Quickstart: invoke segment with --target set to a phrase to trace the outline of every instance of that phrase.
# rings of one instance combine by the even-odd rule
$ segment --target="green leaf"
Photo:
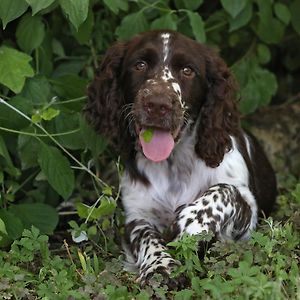
[[[272,8],[272,4],[271,0],[267,0],[263,1],[258,1],[257,3],[259,7],[259,11],[258,13],[259,17],[259,21],[257,26],[256,29],[257,34],[262,41],[269,44],[275,44],[281,41],[282,38],[284,34],[285,26],[279,21],[275,18],[273,17]],[[272,30],[269,29],[272,28]]]
[[[93,130],[82,117],[80,120],[80,126],[82,134],[83,139],[87,148],[92,151],[93,157],[97,157],[106,149],[108,144],[107,143],[103,137],[102,137]]]
[[[145,31],[149,29],[149,25],[143,13],[143,11],[138,12],[127,15],[122,21],[121,24],[116,30],[117,37],[120,39],[125,40],[129,38],[138,33]]]
[[[108,8],[116,14],[120,13],[119,12],[119,10],[126,11],[127,11],[129,6],[128,5],[128,1],[126,0],[103,0],[103,1]]]
[[[13,214],[21,220],[25,228],[31,228],[32,225],[39,229],[41,234],[52,234],[54,230],[58,223],[58,214],[54,208],[46,204],[40,203],[31,203],[29,204],[25,204],[11,205],[9,208],[9,212]]]
[[[38,158],[38,154],[40,150],[40,142],[35,138],[31,136],[25,135],[19,135],[18,138],[18,151],[21,164],[23,170],[25,170],[32,167],[36,167],[38,164],[37,160]],[[34,132],[34,130],[31,125],[28,129],[22,131],[29,132]]]
[[[76,39],[81,45],[88,44],[90,40],[94,24],[94,15],[92,10],[89,10],[88,16],[86,20],[82,23],[78,29],[78,31],[74,31],[73,34]]]
[[[261,64],[265,64],[269,62],[271,58],[271,54],[269,49],[270,48],[265,45],[260,43],[259,45],[258,43],[257,51],[258,59]]]
[[[85,95],[87,83],[87,79],[84,79],[76,75],[70,75],[72,74],[68,75],[61,76],[51,80],[51,84],[52,83],[55,90],[58,94],[58,95],[67,99],[71,99],[81,97]]]
[[[56,109],[54,109],[50,107],[50,108],[47,109],[42,112],[41,116],[43,120],[49,121],[53,119],[59,115],[60,113],[60,111]]]
[[[21,93],[21,95],[27,99],[29,99],[33,105],[45,105],[50,99],[50,91],[51,87],[49,82],[47,78],[44,76],[38,75],[34,77],[27,80],[25,85]]]
[[[290,6],[291,18],[292,25],[295,31],[300,35],[300,20],[299,16],[300,6],[300,0],[294,0],[291,4]]]
[[[4,29],[9,22],[17,18],[23,14],[26,10],[28,6],[28,5],[25,0],[1,0],[0,3],[0,19],[2,20],[3,28]]]
[[[71,113],[63,112],[63,110],[57,118],[56,117],[54,122],[55,126],[55,131],[58,133],[72,131],[76,130],[74,131],[76,132],[69,134],[56,137],[58,141],[65,147],[69,149],[75,150],[80,149],[84,149],[85,147],[84,139],[83,138],[81,130],[80,132],[80,128],[79,119],[81,114],[79,113]]]
[[[204,0],[175,0],[175,5],[177,9],[180,9],[185,8],[189,10],[194,11],[196,10],[203,4]]]
[[[17,27],[16,34],[17,42],[20,48],[24,51],[29,54],[35,49],[39,47],[42,43],[45,36],[45,27],[41,17],[39,16],[31,16],[30,14],[26,14],[26,15],[22,17]]]
[[[77,31],[79,27],[84,21],[85,21],[88,15],[89,1],[90,0],[59,0],[62,9],[76,29]]]
[[[253,7],[252,3],[249,2],[245,7],[236,17],[231,19],[229,22],[229,32],[231,32],[240,28],[246,25],[251,20],[253,12]]]
[[[201,16],[197,13],[196,12],[186,11],[187,14],[189,19],[192,30],[196,40],[205,44],[206,38],[204,27],[204,23]]]
[[[287,6],[281,3],[275,3],[274,6],[274,10],[275,14],[279,20],[280,20],[286,25],[288,25],[291,19],[291,14]]]
[[[263,106],[267,104],[271,101],[272,96],[274,96],[277,90],[277,83],[275,75],[269,71],[260,67],[255,59],[247,59],[242,61],[238,64],[234,66],[233,70],[236,76],[239,81],[241,88],[241,98],[240,107],[241,111],[245,114],[250,113],[254,111],[259,107]]]
[[[60,151],[56,148],[42,143],[40,151],[38,155],[38,162],[40,166],[42,171],[46,177],[49,183],[57,193],[66,199],[70,196],[74,188],[74,173],[70,166],[70,164],[66,157],[62,155]]]
[[[243,10],[247,3],[247,0],[221,0],[221,3],[226,12],[227,12],[234,18]]]
[[[0,134],[0,156],[2,156],[4,158],[8,165],[14,166],[13,165],[13,164],[8,151],[5,143],[4,140]]]
[[[149,128],[143,132],[142,135],[143,138],[146,143],[149,143],[152,139],[154,131],[154,129],[150,128]]]
[[[14,240],[20,238],[24,229],[23,225],[20,219],[10,212],[6,210],[2,209],[0,209],[0,219],[2,219],[5,224],[5,227],[8,235],[10,239]]]
[[[19,93],[22,89],[24,85],[26,77],[31,77],[35,74],[29,63],[32,59],[31,57],[24,53],[11,48],[4,46],[0,46],[0,83],[6,86],[14,92]]]
[[[34,15],[40,11],[50,6],[55,0],[26,0],[27,3],[31,6],[32,10],[32,15]]]
[[[169,13],[159,18],[154,20],[151,24],[151,29],[167,29],[176,30],[177,28],[177,23],[173,15]]]
[[[29,125],[30,122],[20,115],[17,112],[3,104],[0,104],[0,126],[13,129],[20,130],[25,127]],[[32,112],[33,107],[30,101],[27,99],[18,95],[9,100],[9,104],[19,110],[26,115],[30,115]]]

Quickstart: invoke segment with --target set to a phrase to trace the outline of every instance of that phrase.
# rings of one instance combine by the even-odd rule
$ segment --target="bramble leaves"
[[[79,27],[84,21],[85,21],[88,15],[89,0],[59,0],[61,5],[62,9],[76,29],[77,31]]]
[[[196,40],[203,43],[206,41],[206,37],[204,27],[204,23],[201,16],[197,13],[189,11],[186,11],[187,15],[189,19],[192,30]]]
[[[9,47],[3,46],[0,49],[0,83],[6,86],[14,92],[19,93],[22,89],[24,85],[26,77],[31,77],[35,74],[33,70],[29,63],[33,59],[29,55]]]
[[[52,146],[47,146],[46,144],[42,144],[38,157],[38,161],[41,169],[46,177],[51,186],[66,200],[71,194],[74,188],[74,173],[70,166],[70,164],[66,157],[64,157],[58,149]]]
[[[2,22],[3,29],[5,29],[7,24],[20,16],[25,12],[28,6],[28,4],[24,1],[26,0],[1,0],[0,3],[0,18]]]

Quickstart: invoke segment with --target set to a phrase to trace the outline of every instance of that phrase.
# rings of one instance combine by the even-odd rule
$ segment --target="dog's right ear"
[[[121,134],[122,136],[120,120],[121,110],[124,100],[123,94],[120,89],[119,76],[121,73],[122,62],[126,49],[126,43],[117,43],[108,49],[99,68],[95,71],[95,77],[88,87],[87,91],[88,97],[87,103],[84,108],[84,114],[88,122],[96,131],[98,133],[102,135],[114,146],[118,146],[118,140]]]

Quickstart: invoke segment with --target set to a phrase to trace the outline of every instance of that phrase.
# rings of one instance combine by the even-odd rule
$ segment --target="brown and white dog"
[[[98,133],[105,136],[121,156],[125,165],[125,171],[121,180],[122,200],[126,215],[127,241],[136,265],[139,269],[139,279],[144,285],[154,272],[169,273],[171,268],[177,263],[166,251],[166,244],[161,233],[169,229],[173,238],[178,238],[185,233],[194,234],[210,231],[220,240],[232,240],[247,239],[257,224],[258,215],[262,210],[266,215],[271,211],[276,195],[276,183],[274,173],[265,155],[255,139],[241,129],[236,99],[236,85],[231,73],[225,63],[212,49],[176,32],[165,30],[143,33],[126,42],[117,43],[108,50],[96,75],[88,90],[88,102],[84,110],[88,119]]]

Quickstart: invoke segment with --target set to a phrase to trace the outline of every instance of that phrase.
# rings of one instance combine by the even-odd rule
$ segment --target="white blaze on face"
[[[162,33],[161,36],[163,44],[163,58],[164,66],[162,70],[162,74],[161,79],[166,82],[169,82],[174,91],[177,95],[181,106],[184,110],[186,104],[182,101],[182,97],[180,85],[177,83],[169,68],[166,64],[169,54],[170,33]]]

